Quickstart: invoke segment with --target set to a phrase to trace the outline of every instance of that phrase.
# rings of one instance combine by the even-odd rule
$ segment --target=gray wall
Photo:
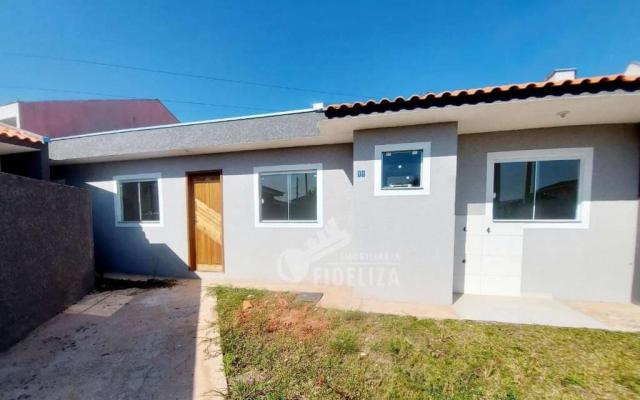
[[[365,170],[365,178],[354,178],[355,245],[357,251],[375,260],[389,258],[387,267],[396,269],[399,285],[382,286],[378,285],[361,288],[361,292],[375,297],[404,301],[414,301],[450,304],[452,299],[453,252],[454,240],[454,210],[457,144],[457,124],[438,124],[359,131],[354,134],[354,170]],[[430,194],[409,196],[374,196],[374,145],[429,141],[431,145]]]
[[[633,280],[632,297],[632,301],[636,303],[640,303],[640,200],[639,201],[638,208],[638,213],[636,233],[636,245],[635,262],[635,266]],[[638,164],[639,174],[640,176],[640,140],[638,140],[638,155],[639,159]],[[638,182],[638,197],[640,198],[640,179]],[[640,138],[640,126],[637,126],[638,135]]]
[[[10,346],[36,327],[74,303],[93,287],[93,248],[91,218],[91,208],[89,194],[83,190],[8,174],[0,173],[0,282],[2,286],[0,293],[0,350]]]
[[[640,303],[640,200],[639,202],[639,206],[637,223],[636,234],[636,243],[635,264],[632,287],[632,302],[636,303]]]
[[[621,125],[572,127],[511,132],[458,135],[454,123],[357,131],[351,144],[280,149],[64,166],[55,171],[70,183],[89,189],[94,204],[93,216],[98,267],[111,271],[188,277],[188,245],[186,173],[190,171],[223,170],[223,214],[225,275],[233,279],[274,282],[285,281],[288,275],[280,269],[283,259],[292,264],[302,259],[305,281],[353,286],[360,296],[382,299],[450,304],[452,296],[455,215],[480,215],[485,212],[486,152],[571,147],[594,147],[594,165],[589,229],[525,229],[523,238],[522,293],[550,294],[560,298],[629,302],[631,298],[637,242],[639,157],[637,127]],[[324,228],[255,227],[253,167],[302,164],[322,163],[324,167]],[[373,194],[374,145],[431,141],[431,194],[424,196],[379,197]],[[114,208],[114,175],[158,173],[162,174],[163,226],[116,227]],[[354,170],[365,170],[365,178],[354,177]]]
[[[557,298],[628,302],[631,298],[635,254],[637,246],[639,158],[638,151],[638,129],[631,125],[600,125],[464,135],[459,136],[459,146],[456,215],[479,215],[485,213],[486,152],[575,147],[593,147],[594,151],[590,221],[589,229],[525,229],[523,241],[523,259],[522,292],[550,294]]]
[[[280,149],[64,166],[56,168],[55,175],[64,177],[68,183],[88,189],[92,195],[97,267],[106,271],[187,277],[196,276],[188,270],[187,186],[186,175],[188,171],[222,170],[224,255],[225,275],[232,279],[273,282],[284,282],[291,276],[289,269],[281,270],[283,260],[291,267],[301,255],[306,273],[302,280],[313,283],[351,286],[362,296],[399,300],[447,303],[451,301],[456,143],[456,124],[446,124],[356,133],[355,146],[348,144]],[[323,228],[255,227],[253,167],[304,164],[323,163]],[[372,165],[376,143],[400,143],[414,141],[432,141],[432,169],[431,196],[373,198]],[[161,173],[162,226],[116,227],[114,209],[115,189],[114,176]],[[370,170],[366,179],[357,181],[354,191],[353,164],[355,156],[357,168]],[[390,275],[389,267],[394,268],[395,276]]]
[[[222,170],[223,202],[223,229],[225,274],[230,278],[274,282],[283,280],[278,269],[279,259],[288,249],[305,250],[309,241],[316,241],[331,221],[342,231],[350,233],[352,229],[351,193],[352,145],[339,145],[232,153],[67,166],[56,171],[56,175],[63,175],[68,183],[88,189],[92,195],[97,267],[109,271],[184,277],[194,276],[188,269],[187,185],[186,172],[193,171]],[[325,227],[286,228],[256,227],[254,217],[254,201],[257,195],[254,191],[253,168],[259,166],[273,166],[312,163],[323,163],[323,206]],[[115,225],[113,176],[144,173],[161,173],[162,226],[120,227]],[[314,263],[315,267],[336,257],[351,244],[343,242],[342,246]]]

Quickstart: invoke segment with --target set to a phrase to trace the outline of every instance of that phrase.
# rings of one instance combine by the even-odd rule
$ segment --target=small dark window
[[[154,180],[152,181],[129,181],[120,183],[121,211],[121,222],[154,222],[160,220],[158,186],[158,182]]]
[[[310,172],[278,173],[270,173],[260,174],[260,221],[273,222],[317,221],[317,174],[314,170]]]
[[[421,184],[422,150],[408,150],[406,151],[391,151],[383,152],[382,157],[382,189],[409,188],[420,188]]]

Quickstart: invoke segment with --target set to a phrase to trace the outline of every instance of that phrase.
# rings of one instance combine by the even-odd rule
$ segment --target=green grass
[[[304,303],[296,303],[291,294],[217,287],[216,292],[225,369],[232,399],[572,399],[640,399],[640,335],[596,330],[484,323],[448,320],[441,321],[354,312],[319,309]]]

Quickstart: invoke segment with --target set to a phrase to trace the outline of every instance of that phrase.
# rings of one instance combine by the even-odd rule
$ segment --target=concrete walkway
[[[222,358],[217,339],[215,298],[207,294],[200,281],[181,281],[173,288],[144,290],[130,289],[89,295],[80,302],[46,323],[20,342],[0,355],[0,399],[165,399],[204,399],[221,398],[226,389],[226,380],[222,371]]]
[[[452,307],[460,319],[484,321],[493,321],[522,324],[532,324],[564,327],[606,329],[612,328],[590,316],[552,299],[546,298],[538,298],[472,295],[467,294],[457,297]]]
[[[477,321],[544,325],[562,327],[585,328],[624,331],[640,331],[640,306],[629,304],[582,302],[564,302],[548,298],[470,295],[454,295],[454,303],[450,305],[434,305],[384,301],[368,299],[358,299],[330,290],[323,298],[319,305],[330,308],[355,310],[388,314],[412,316],[423,318],[472,320]]]
[[[197,275],[210,286],[217,284],[279,291],[320,292],[324,294],[318,305],[328,308],[411,316],[422,318],[447,319],[457,319],[524,324],[534,324],[564,327],[589,328],[622,331],[640,331],[640,306],[631,304],[587,302],[573,302],[561,301],[549,298],[529,297],[487,296],[464,294],[455,294],[453,305],[435,305],[374,300],[356,296],[351,288],[345,287],[316,285],[305,283],[290,284],[232,280],[223,274],[204,272]]]
[[[302,283],[291,284],[233,280],[224,274],[208,272],[197,272],[204,285],[225,285],[279,291],[308,292],[320,292],[324,294],[318,305],[328,308],[411,316],[422,318],[445,319],[456,319],[523,324],[533,324],[563,327],[585,328],[640,332],[640,306],[632,304],[593,302],[562,301],[550,298],[534,297],[489,296],[465,294],[454,294],[454,301],[452,305],[436,305],[375,300],[357,297],[351,288],[344,286],[331,286]],[[148,276],[133,276],[112,274],[111,278],[128,279],[148,279]]]

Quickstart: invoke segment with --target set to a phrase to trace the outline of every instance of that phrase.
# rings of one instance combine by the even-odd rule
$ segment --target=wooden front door
[[[190,266],[192,270],[205,271],[223,271],[222,199],[222,188],[221,173],[201,173],[189,175],[188,179],[189,191],[190,245]]]

